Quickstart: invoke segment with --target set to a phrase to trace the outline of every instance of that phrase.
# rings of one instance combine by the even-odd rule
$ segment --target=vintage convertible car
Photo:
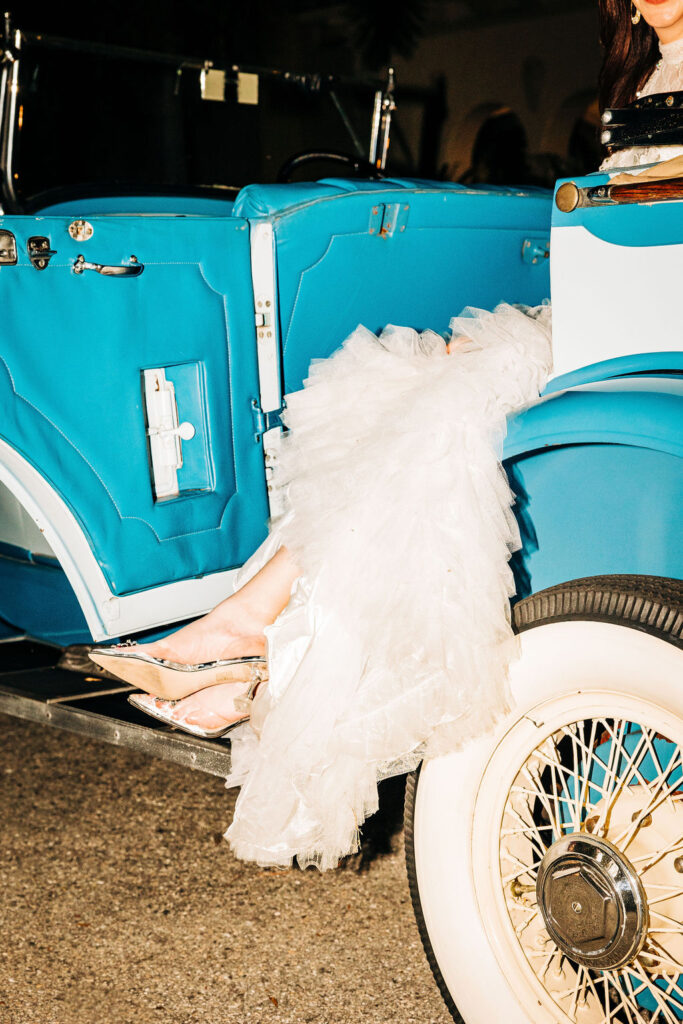
[[[522,650],[513,672],[514,709],[496,731],[452,755],[425,763],[409,780],[406,807],[407,864],[417,920],[432,969],[455,1021],[517,1023],[683,1021],[683,482],[683,364],[678,287],[683,266],[683,188],[675,182],[611,186],[607,174],[561,183],[554,196],[538,190],[478,187],[410,178],[335,178],[291,184],[247,185],[230,201],[184,194],[73,196],[0,218],[0,615],[4,637],[0,667],[0,711],[134,747],[225,777],[230,743],[198,741],[139,718],[125,703],[125,688],[80,672],[77,645],[160,630],[204,612],[230,589],[233,574],[261,541],[279,497],[268,488],[287,395],[301,387],[311,360],[329,355],[359,322],[377,329],[389,321],[442,331],[464,304],[491,307],[501,300],[536,304],[553,294],[555,374],[542,398],[510,420],[505,453],[525,546],[514,558],[518,591],[512,612]],[[5,125],[12,73],[5,68]]]

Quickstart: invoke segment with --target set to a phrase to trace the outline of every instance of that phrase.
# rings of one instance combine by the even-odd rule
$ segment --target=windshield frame
[[[227,82],[236,83],[241,74],[256,75],[261,79],[289,85],[299,90],[328,94],[349,139],[352,152],[359,161],[375,168],[379,178],[386,164],[389,149],[391,122],[395,109],[393,68],[384,81],[374,77],[353,77],[316,73],[304,73],[277,68],[238,64],[217,67],[212,60],[188,56],[53,36],[13,28],[6,13],[3,22],[3,52],[0,56],[0,206],[5,213],[23,213],[73,195],[78,190],[76,186],[54,186],[25,196],[21,195],[16,185],[15,156],[15,137],[21,88],[19,74],[22,57],[28,48],[39,48],[108,59],[120,59],[173,68],[178,75],[191,72],[201,76],[212,70],[224,72]],[[141,185],[112,181],[111,186],[85,183],[80,189],[81,194],[90,196],[163,194],[211,196],[217,198],[234,198],[240,186],[177,185]],[[339,95],[340,86],[368,99],[368,148],[364,148]],[[425,102],[431,90],[425,89]]]

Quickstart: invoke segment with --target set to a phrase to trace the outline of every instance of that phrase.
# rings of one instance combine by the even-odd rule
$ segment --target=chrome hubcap
[[[597,969],[618,968],[631,961],[641,950],[646,940],[649,921],[647,900],[640,878],[626,857],[608,840],[585,835],[565,835],[550,847],[539,866],[536,884],[537,902],[548,933],[560,950],[577,963]]]

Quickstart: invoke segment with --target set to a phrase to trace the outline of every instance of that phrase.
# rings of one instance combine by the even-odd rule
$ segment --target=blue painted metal
[[[582,367],[552,379],[543,391],[544,395],[580,385],[599,381],[621,376],[651,374],[662,376],[669,374],[677,375],[683,372],[683,351],[664,351],[660,352],[639,353],[602,361]]]
[[[570,444],[622,444],[650,448],[683,457],[683,376],[671,377],[646,376],[611,379],[583,385],[545,397],[510,419],[505,446],[505,457],[510,458],[536,450]]]
[[[114,593],[121,594],[240,565],[266,535],[267,506],[261,447],[254,439],[250,401],[259,392],[247,222],[233,218],[93,217],[94,236],[87,244],[70,239],[67,218],[44,218],[38,223],[57,253],[46,270],[37,273],[26,256],[26,237],[37,232],[35,218],[5,217],[2,225],[17,234],[20,264],[0,269],[0,304],[4,315],[0,351],[0,436],[16,448],[51,483],[79,519]],[[179,381],[178,403],[181,417],[196,419],[197,436],[184,444],[186,463],[180,475],[181,497],[155,502],[151,488],[141,382],[143,368],[168,366],[168,376]],[[83,249],[94,262],[121,264],[133,253],[146,268],[136,279],[103,277],[95,273],[73,274],[73,261]]]
[[[59,565],[13,557],[5,553],[0,553],[0,616],[19,632],[61,645],[91,641],[91,636],[79,604],[65,574]]]
[[[683,239],[683,203],[677,202],[648,203],[623,205],[609,204],[581,207],[569,213],[562,213],[553,202],[552,227],[571,227],[582,226],[594,236],[610,243],[629,247],[658,246],[681,243]],[[559,180],[556,189],[567,180],[572,180],[579,188],[591,188],[607,183],[610,176],[605,174],[593,174],[588,176]]]
[[[35,216],[64,216],[74,218],[81,218],[107,214],[153,214],[223,216],[232,216],[233,204],[231,200],[212,197],[195,196],[136,195],[124,196],[111,196],[83,198],[48,204],[37,212]]]
[[[642,377],[614,379],[548,396],[511,420],[505,446],[506,470],[517,499],[516,510],[524,547],[513,558],[519,597],[577,578],[614,574],[640,574],[683,579],[683,405],[683,379]]]
[[[6,640],[10,640],[17,637],[21,637],[23,635],[23,631],[12,626],[7,622],[0,620],[0,641]]]

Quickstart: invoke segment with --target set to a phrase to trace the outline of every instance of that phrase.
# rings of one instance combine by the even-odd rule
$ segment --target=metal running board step
[[[127,702],[127,696],[134,688],[113,680],[62,669],[58,663],[63,650],[25,640],[0,640],[0,713],[54,727],[160,758],[223,778],[229,776],[231,763],[229,740],[203,740],[178,731],[139,712]]]

